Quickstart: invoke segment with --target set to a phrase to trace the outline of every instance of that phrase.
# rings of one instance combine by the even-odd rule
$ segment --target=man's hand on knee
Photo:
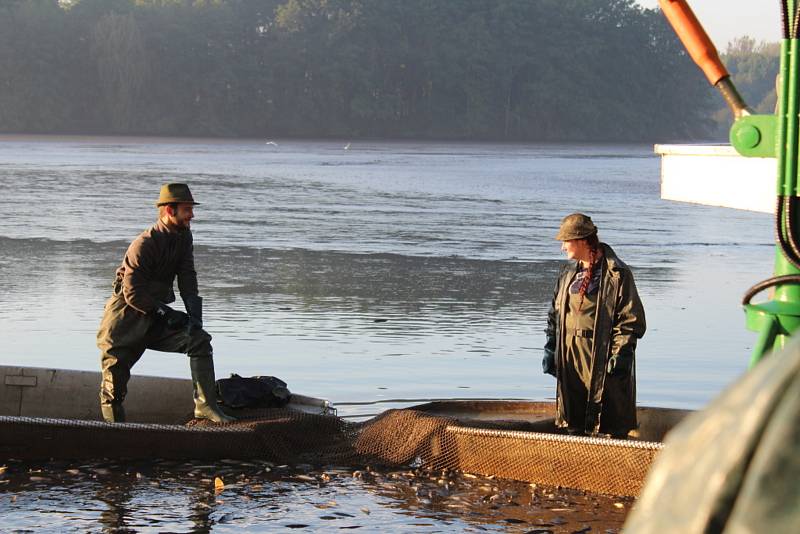
[[[169,328],[174,329],[186,328],[191,329],[191,319],[188,314],[174,309],[160,302],[155,311],[155,314],[157,318],[165,323]]]
[[[187,316],[187,333],[191,335],[193,331],[198,330],[202,330],[203,326],[202,321],[196,318],[191,316]]]

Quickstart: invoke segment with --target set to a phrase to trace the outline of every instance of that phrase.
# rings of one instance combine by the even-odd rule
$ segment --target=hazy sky
[[[777,42],[781,39],[780,18],[780,0],[688,0],[689,5],[719,50],[724,51],[728,42],[736,37],[747,35],[759,41]],[[654,8],[658,6],[658,0],[637,0],[637,3],[646,8]]]

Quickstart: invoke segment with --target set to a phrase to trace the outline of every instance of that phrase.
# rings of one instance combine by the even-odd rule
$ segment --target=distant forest
[[[691,62],[660,12],[642,8],[627,0],[4,0],[0,2],[0,132],[259,137],[343,137],[536,141],[663,141],[707,138],[726,129],[730,119],[718,110],[722,101]],[[771,106],[768,94],[778,68],[776,51],[745,39],[728,52],[736,70],[749,73],[744,92],[753,105]]]
[[[780,65],[780,43],[758,43],[753,39],[746,36],[732,40],[722,55],[722,59],[731,74],[732,78],[748,104],[759,114],[770,114],[775,112],[777,97],[775,84]],[[729,109],[718,99],[716,103],[718,109],[713,115],[717,130],[726,140],[732,119]]]

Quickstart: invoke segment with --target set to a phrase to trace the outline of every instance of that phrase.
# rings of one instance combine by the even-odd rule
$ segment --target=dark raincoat
[[[194,262],[192,233],[188,230],[177,230],[160,221],[142,233],[131,243],[121,264],[116,273],[112,295],[106,304],[103,318],[97,334],[97,344],[101,351],[102,384],[100,396],[102,405],[121,404],[125,397],[131,369],[138,361],[147,348],[159,351],[184,353],[191,357],[212,357],[211,337],[205,330],[184,328],[170,329],[157,319],[154,312],[159,303],[169,304],[176,300],[173,287],[176,276],[181,297],[198,296],[198,285]]]
[[[577,271],[577,262],[570,262],[561,269],[548,316],[546,349],[554,351],[557,383],[557,411],[556,424],[560,427],[567,427],[590,434],[605,433],[620,436],[637,427],[635,404],[635,360],[634,356],[637,340],[644,335],[646,327],[644,310],[635,285],[632,273],[608,245],[600,243],[604,254],[600,262],[601,280],[597,295],[591,347],[590,382],[591,386],[587,392],[582,382],[578,384],[566,380],[565,366],[572,364],[565,353],[565,324],[568,311],[567,301],[569,286]],[[607,373],[608,360],[613,355],[630,356],[634,361],[629,375],[617,376]],[[568,414],[585,413],[585,421],[567,421]],[[575,405],[585,402],[585,406]]]

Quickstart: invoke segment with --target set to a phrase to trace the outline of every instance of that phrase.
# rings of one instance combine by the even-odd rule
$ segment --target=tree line
[[[532,141],[665,141],[708,136],[717,126],[712,116],[719,103],[658,10],[643,9],[630,0],[214,0],[3,0],[0,4],[0,130],[4,132],[269,137],[355,137]]]
[[[723,54],[722,59],[731,75],[734,82],[747,103],[757,114],[771,114],[775,112],[777,99],[776,80],[780,65],[780,43],[757,42],[752,37],[744,36],[735,39],[728,44]],[[712,114],[717,136],[727,139],[732,118],[730,111],[722,102],[717,102],[717,109]]]

